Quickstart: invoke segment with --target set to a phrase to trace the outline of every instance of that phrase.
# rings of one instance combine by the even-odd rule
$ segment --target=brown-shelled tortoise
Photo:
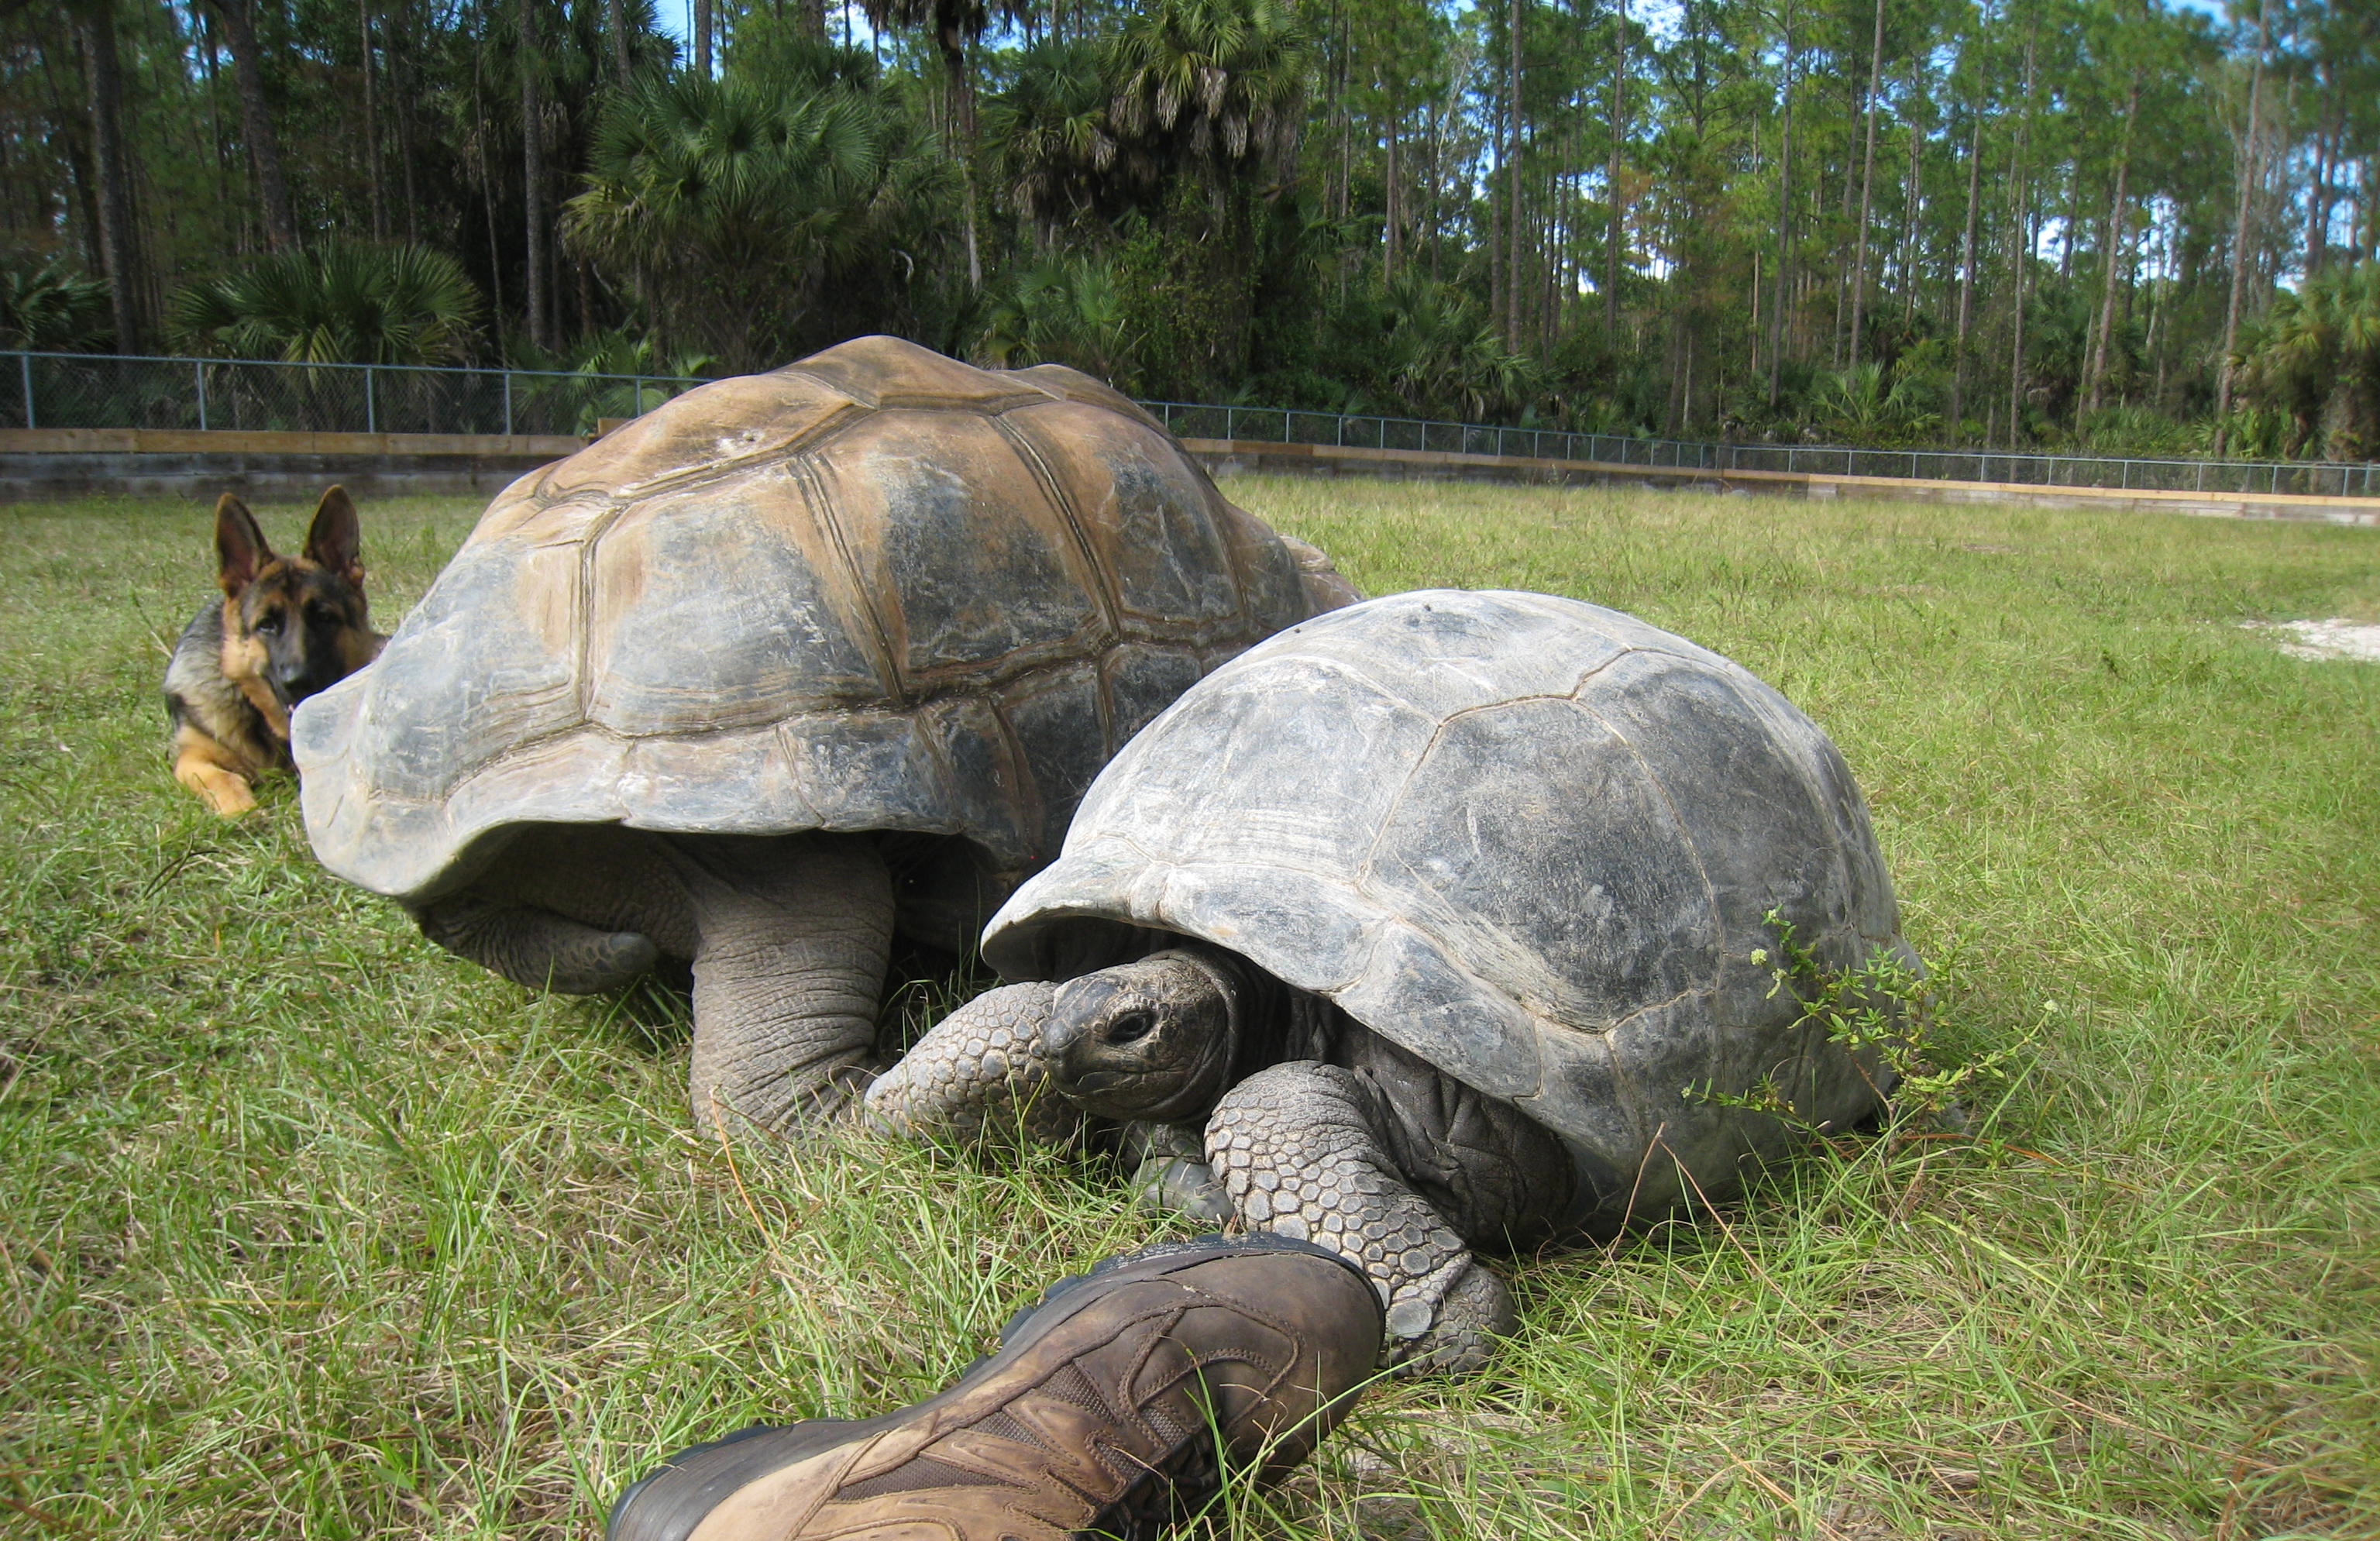
[[[1330,1246],[1366,1268],[1386,1305],[1392,1355],[1414,1368],[1467,1369],[1512,1321],[1508,1292],[1471,1254],[1619,1228],[1732,1194],[1791,1137],[1766,1094],[1815,1124],[1846,1127],[1876,1110],[1892,1077],[1876,1042],[1840,1043],[1780,979],[1784,923],[1817,969],[1849,975],[1882,953],[1914,969],[1862,795],[1834,745],[1777,692],[1731,661],[1631,616],[1575,601],[1525,593],[1425,591],[1378,599],[1314,618],[1251,649],[1188,691],[1106,767],[1082,805],[1058,860],[1017,891],[986,930],[983,956],[1012,981],[946,1017],[867,1094],[875,1121],[920,1136],[967,1140],[1001,1108],[1024,1113],[1028,1133],[1072,1134],[1049,1105],[1133,1130],[1171,1203]]]
[[[692,965],[692,1097],[698,1122],[723,1109],[779,1129],[839,1105],[873,1068],[880,989],[894,932],[956,953],[1010,889],[1053,855],[1081,793],[1117,747],[1201,675],[1280,628],[1354,596],[1324,559],[1231,504],[1156,420],[1090,377],[1058,366],[986,372],[891,337],[849,341],[780,370],[694,389],[501,493],[374,664],[306,703],[293,732],[309,837],[331,871],[405,904],[433,940],[523,985],[577,993],[616,989],[667,957]]]

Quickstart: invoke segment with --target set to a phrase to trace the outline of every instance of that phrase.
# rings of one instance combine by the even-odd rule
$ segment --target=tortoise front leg
[[[1223,1225],[1232,1218],[1235,1207],[1205,1159],[1202,1133],[1194,1126],[1136,1120],[1123,1126],[1118,1144],[1119,1162],[1132,1172],[1131,1186],[1136,1204],[1151,1212],[1179,1214],[1207,1225]]]
[[[1038,982],[1006,986],[987,991],[944,1017],[868,1087],[864,1099],[865,1117],[888,1133],[928,1143],[972,1147],[993,1130],[1014,1125],[1036,1142],[1070,1144],[1081,1128],[1082,1115],[1050,1088],[1040,1046],[1041,1031],[1050,1013],[1052,986]]]
[[[1208,1126],[1206,1145],[1210,1164],[1247,1225],[1329,1246],[1361,1266],[1384,1301],[1390,1339],[1386,1359],[1405,1373],[1468,1373],[1485,1365],[1497,1338],[1509,1334],[1517,1320],[1506,1286],[1478,1263],[1451,1219],[1417,1192],[1391,1153],[1416,1141],[1370,1077],[1339,1066],[1306,1061],[1272,1065],[1237,1085],[1219,1104]],[[1507,1216],[1465,1216],[1465,1230],[1500,1230]],[[1437,1155],[1460,1157],[1462,1152],[1439,1144]]]

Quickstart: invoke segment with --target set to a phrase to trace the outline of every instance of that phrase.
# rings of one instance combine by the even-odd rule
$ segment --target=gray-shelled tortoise
[[[694,984],[693,1102],[699,1121],[722,1106],[773,1128],[826,1110],[854,1089],[873,1062],[880,990],[894,930],[956,951],[1015,882],[1052,855],[1081,793],[1114,750],[1205,672],[1312,611],[1354,597],[1324,560],[1229,504],[1164,429],[1112,390],[1063,367],[985,372],[892,338],[844,343],[783,369],[692,390],[502,493],[373,665],[306,704],[294,731],[308,833],[330,870],[405,904],[436,941],[523,984],[580,993],[618,987],[667,955],[691,963]]]
[[[1170,1173],[1174,1194],[1194,1202],[1203,1177],[1248,1225],[1321,1242],[1362,1262],[1383,1296],[1397,1353],[1416,1368],[1466,1369],[1511,1321],[1507,1291],[1469,1252],[1617,1229],[1740,1189],[1749,1170],[1787,1148],[1784,1122],[1743,1105],[1769,1088],[1807,1119],[1845,1127],[1877,1110],[1889,1075],[1874,1050],[1838,1047],[1776,980],[1779,916],[1824,968],[1855,969],[1884,949],[1914,967],[1861,793],[1833,744],[1778,693],[1730,661],[1621,613],[1542,594],[1427,591],[1378,599],[1308,621],[1247,652],[1187,692],[1108,765],[1082,804],[1059,860],[1019,890],[990,924],[983,955],[1012,981],[947,1017],[868,1093],[875,1121],[928,1138],[965,1137],[992,1109],[1023,1107],[1039,1131],[1056,1130],[1048,1094],[1097,1119],[1184,1132],[1173,1148],[1202,1152]]]

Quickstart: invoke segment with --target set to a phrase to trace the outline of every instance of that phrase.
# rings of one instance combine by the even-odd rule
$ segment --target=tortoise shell
[[[501,493],[374,664],[306,703],[293,730],[309,836],[327,868],[366,888],[419,904],[468,881],[511,831],[530,823],[613,823],[674,833],[899,831],[964,838],[1007,882],[1048,858],[1084,789],[1113,751],[1202,673],[1309,612],[1295,556],[1266,525],[1230,504],[1162,427],[1111,389],[1064,367],[982,371],[892,337],[848,342],[777,370],[696,388]]]
[[[1888,1077],[1871,1050],[1855,1056],[1828,1040],[1790,989],[1774,989],[1781,916],[1825,967],[1854,968],[1883,948],[1906,959],[1893,892],[1859,787],[1830,740],[1776,691],[1730,661],[1621,613],[1564,599],[1512,592],[1419,591],[1374,600],[1309,620],[1245,652],[1187,692],[1109,763],[1085,798],[1058,860],[1018,890],[990,923],[982,953],[1008,979],[1046,978],[1147,946],[1144,928],[1204,939],[1319,997],[1479,1091],[1509,1101],[1564,1138],[1592,1186],[1591,1226],[1659,1212],[1682,1196],[1680,1165],[1713,1197],[1738,1186],[1747,1159],[1779,1154],[1785,1132],[1777,1119],[1711,1097],[1774,1086],[1803,1118],[1844,1126],[1874,1110]]]

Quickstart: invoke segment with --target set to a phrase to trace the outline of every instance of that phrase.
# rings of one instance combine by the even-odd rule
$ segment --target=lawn
[[[2374,1536],[2380,1508],[2380,665],[2293,661],[2241,620],[2380,615],[2380,531],[2173,516],[1246,478],[1230,494],[1328,550],[1371,592],[1430,585],[1546,588],[1628,609],[1742,660],[1831,731],[1866,787],[1916,946],[1942,965],[1938,1057],[1998,1061],[1968,1094],[1969,1130],[1816,1150],[1745,1205],[1619,1246],[1512,1264],[1524,1325],[1486,1377],[1380,1391],[1290,1489],[1216,1520],[1225,1535],[1643,1537]],[[882,1411],[944,1382],[1037,1286],[1150,1233],[1105,1173],[1049,1159],[978,1171],[865,1142],[732,1151],[694,1138],[686,1115],[684,1004],[657,989],[594,1002],[537,998],[429,947],[398,912],[314,868],[285,783],[247,820],[220,822],[170,781],[158,686],[167,645],[210,586],[209,522],[197,504],[95,501],[0,508],[0,1533],[71,1536],[595,1535],[608,1498],[662,1453],[757,1418]],[[469,526],[472,505],[427,499],[363,508],[377,613],[390,625]],[[295,541],[303,510],[261,510],[270,535]],[[923,980],[904,1000],[914,1015],[947,991]]]

